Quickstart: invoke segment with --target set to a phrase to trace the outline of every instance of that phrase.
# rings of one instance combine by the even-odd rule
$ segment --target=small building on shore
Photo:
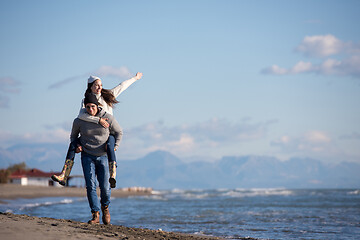
[[[12,173],[9,178],[11,184],[27,185],[38,186],[51,186],[60,187],[61,185],[51,179],[52,174],[58,174],[60,173],[48,172],[44,172],[38,169],[32,168],[34,169],[26,170],[18,170]]]

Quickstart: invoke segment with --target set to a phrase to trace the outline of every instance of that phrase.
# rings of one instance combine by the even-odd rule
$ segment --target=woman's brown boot
[[[92,219],[88,221],[88,224],[99,224],[100,220],[99,219],[100,215],[99,211],[95,211],[97,212],[92,212]]]

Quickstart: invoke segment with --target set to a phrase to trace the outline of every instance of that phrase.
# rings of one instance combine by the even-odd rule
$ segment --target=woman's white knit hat
[[[88,79],[88,83],[91,83],[97,80],[98,80],[102,81],[101,80],[99,77],[95,76],[90,76]]]

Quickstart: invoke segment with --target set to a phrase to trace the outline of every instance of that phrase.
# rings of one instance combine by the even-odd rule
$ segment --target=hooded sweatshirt
[[[110,134],[115,136],[115,148],[118,148],[122,137],[122,129],[118,123],[112,115],[99,108],[99,110],[95,117],[108,118],[108,123],[110,124],[109,128],[105,128],[100,125],[96,123],[84,121],[79,118],[77,118],[73,121],[73,125],[70,137],[72,141],[76,140],[80,134],[80,144],[85,152],[91,155],[98,156],[102,156],[107,154],[106,149],[106,143],[108,139]]]

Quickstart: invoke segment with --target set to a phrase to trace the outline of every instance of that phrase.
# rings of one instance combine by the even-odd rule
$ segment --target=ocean
[[[360,239],[360,189],[354,189],[252,189],[225,189],[203,190],[185,190],[175,189],[166,191],[154,191],[154,195],[149,196],[122,198],[113,198],[110,207],[112,224],[132,227],[136,227],[167,231],[202,234],[221,237],[228,239],[236,239],[248,237],[263,239]],[[20,199],[8,201],[8,204],[0,204],[0,212],[12,212],[16,214],[25,214],[33,216],[73,220],[86,222],[91,218],[87,198],[57,198]]]

